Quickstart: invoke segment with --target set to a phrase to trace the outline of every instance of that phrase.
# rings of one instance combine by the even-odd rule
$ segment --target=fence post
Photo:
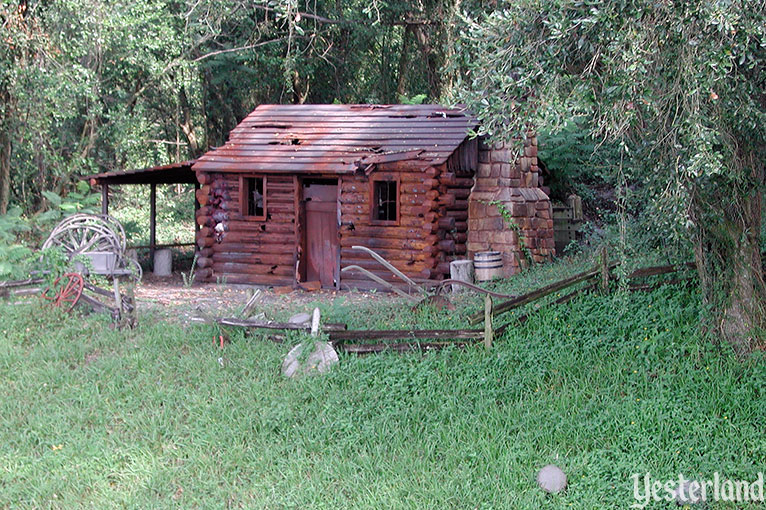
[[[603,292],[607,292],[609,287],[609,268],[607,246],[603,245],[601,251],[600,263],[601,269],[601,278],[600,287]]]
[[[489,294],[485,294],[485,311],[484,324],[485,328],[484,333],[484,344],[487,349],[491,348],[493,339],[492,311],[493,305],[492,298]]]

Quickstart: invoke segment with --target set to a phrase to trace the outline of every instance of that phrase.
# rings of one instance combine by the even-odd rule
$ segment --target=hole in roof
[[[280,144],[280,142],[274,141],[269,141],[268,144],[271,145],[276,145]]]
[[[449,118],[461,118],[465,116],[463,114],[453,113],[448,113],[447,116]]]
[[[387,105],[367,104],[363,104],[359,105],[350,105],[350,109],[387,109],[391,108],[391,105]]]
[[[371,152],[375,153],[376,154],[380,154],[384,152],[381,146],[371,146],[370,148]]]
[[[409,114],[405,115],[390,115],[387,117],[392,118],[405,118],[407,119],[412,118],[416,118],[417,116],[412,114]]]
[[[290,142],[291,145],[300,145],[301,143],[302,142],[298,139],[296,138],[293,138]]]
[[[285,124],[263,123],[265,124],[254,124],[250,126],[253,129],[286,129],[291,127],[291,125]]]

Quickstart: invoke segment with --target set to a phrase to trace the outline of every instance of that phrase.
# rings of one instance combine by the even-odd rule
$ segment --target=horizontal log
[[[440,250],[451,253],[454,252],[455,248],[455,244],[454,240],[443,240],[438,243],[438,246]]]
[[[451,230],[455,228],[455,218],[451,217],[444,217],[439,219],[437,224],[439,229],[446,230]]]
[[[446,193],[439,196],[437,203],[441,206],[445,206],[449,208],[449,207],[454,205],[456,201],[456,197],[452,194]]]
[[[208,206],[204,206],[199,208],[195,211],[195,216],[207,216],[211,215],[215,212],[215,208]]]
[[[397,263],[410,265],[414,262],[420,262],[429,257],[430,251],[436,249],[435,245],[426,249],[408,250],[396,248],[376,248],[374,251],[397,267]],[[354,249],[343,246],[341,248],[341,261],[354,260],[358,260],[362,261],[369,260],[374,260],[369,255]]]
[[[213,323],[229,326],[240,327],[250,329],[289,330],[296,330],[311,331],[311,322],[301,324],[297,323],[287,323],[263,320],[248,320],[236,318],[211,318],[195,317],[191,319],[195,322]],[[341,332],[347,330],[347,325],[340,323],[321,323],[320,330],[328,332]]]
[[[291,265],[280,265],[276,264],[270,265],[254,264],[223,262],[214,262],[212,266],[214,273],[224,275],[229,273],[236,274],[269,275],[294,277],[294,267]]]
[[[453,173],[443,173],[439,178],[440,183],[452,188],[471,188],[474,184],[474,179],[466,177],[458,177]]]
[[[396,284],[405,283],[379,264],[375,266],[367,261],[366,263],[361,261],[352,261],[348,263],[343,262],[341,267],[347,267],[351,265],[357,265],[365,269],[388,282]],[[432,268],[427,268],[423,267],[414,269],[406,268],[393,264],[409,278],[430,278],[432,273]],[[352,269],[341,272],[341,282],[362,281],[369,282],[370,280],[360,272]]]
[[[392,230],[399,228],[408,228],[421,229],[425,223],[433,223],[433,221],[427,221],[426,216],[432,216],[428,213],[424,213],[422,217],[402,214],[399,221],[399,225],[389,225],[383,226],[377,225],[373,225],[371,219],[368,215],[362,214],[349,213],[342,216],[342,222],[343,226],[349,228],[352,223],[354,224],[354,229],[369,226]]]
[[[290,230],[268,231],[270,230],[248,232],[242,231],[231,231],[223,233],[221,243],[252,243],[256,242],[269,243],[278,243],[291,244],[296,242],[294,230]]]
[[[348,247],[361,245],[369,248],[375,250],[379,248],[387,248],[399,250],[425,250],[423,249],[434,247],[438,240],[437,236],[429,236],[425,239],[414,239],[407,236],[396,238],[372,237],[353,236],[343,235],[341,246]]]
[[[227,254],[246,257],[256,254],[283,254],[287,252],[294,254],[295,250],[295,245],[286,247],[284,243],[276,242],[272,243],[268,242],[258,243],[253,242],[249,243],[224,242],[214,244],[211,249],[213,253]]]
[[[599,274],[601,270],[600,267],[589,271],[582,272],[573,276],[550,284],[534,291],[496,305],[493,310],[493,315],[498,315],[518,307],[528,304],[544,297],[552,293],[582,282]],[[469,316],[469,323],[474,324],[482,321],[485,313],[482,311]],[[616,264],[611,264],[610,269],[616,266]]]
[[[342,344],[337,347],[345,352],[359,355],[386,352],[386,351],[401,352],[420,351],[425,352],[439,350],[448,347],[463,347],[478,343],[479,339],[467,341],[437,342],[408,342],[404,343]]]
[[[446,210],[446,216],[453,218],[457,221],[467,221],[469,216],[468,210]]]
[[[293,221],[275,221],[270,219],[264,220],[252,220],[238,219],[235,215],[231,220],[224,222],[230,232],[253,233],[261,232],[284,233],[294,232]]]
[[[453,188],[449,190],[449,193],[453,194],[458,200],[465,200],[469,198],[471,192],[470,188]]]
[[[295,281],[294,274],[289,276],[277,275],[263,275],[229,272],[225,273],[215,272],[212,276],[208,278],[208,281],[217,281],[236,284],[244,284],[265,285],[269,286],[276,285],[293,285]]]
[[[38,285],[44,282],[44,279],[40,278],[27,278],[29,279],[18,280],[4,281],[0,281],[0,288],[11,288],[27,286],[32,285]]]
[[[208,247],[212,247],[215,242],[213,238],[211,237],[198,237],[196,240],[197,246],[201,249]]]
[[[286,252],[286,254],[284,249],[282,253],[255,253],[249,254],[220,252],[214,253],[211,260],[216,263],[227,262],[251,265],[253,264],[258,265],[271,266],[275,265],[294,266],[295,258],[291,250]]]
[[[638,269],[629,274],[626,278],[640,278],[677,272],[683,269],[696,267],[694,262],[690,262],[685,264],[657,266]]]
[[[468,239],[467,233],[453,232],[451,232],[447,234],[447,238],[452,238],[456,243],[456,245],[465,244],[467,241],[467,237]]]
[[[213,262],[212,258],[204,257],[198,257],[197,260],[197,265],[200,269],[201,268],[211,267]]]
[[[468,201],[466,200],[456,200],[451,204],[447,204],[447,210],[463,210],[467,211],[468,209]]]
[[[195,279],[198,279],[203,281],[208,280],[212,278],[212,268],[205,268],[198,270],[195,274]]]
[[[419,330],[412,329],[408,330],[352,330],[332,332],[328,335],[331,342],[335,344],[341,344],[350,340],[382,340],[387,339],[391,340],[404,339],[474,339],[483,338],[484,333],[484,329],[439,330]]]
[[[196,172],[196,178],[200,185],[207,185],[212,183],[213,179],[211,175],[207,173],[203,172]]]

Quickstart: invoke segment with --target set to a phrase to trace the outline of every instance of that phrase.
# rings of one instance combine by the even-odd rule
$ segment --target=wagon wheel
[[[52,305],[64,309],[64,311],[69,312],[73,309],[82,294],[84,283],[82,276],[78,273],[66,273],[56,279],[51,287],[47,287],[42,293],[42,297],[50,301]]]
[[[100,216],[77,214],[65,219],[54,229],[43,245],[43,250],[55,246],[61,247],[70,257],[87,252],[103,251],[121,255],[125,249],[125,239],[122,229],[118,222],[107,216]]]

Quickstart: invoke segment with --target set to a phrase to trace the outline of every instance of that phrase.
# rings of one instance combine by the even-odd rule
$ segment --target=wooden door
[[[305,277],[306,281],[320,281],[323,288],[333,288],[337,287],[340,256],[340,245],[338,233],[338,186],[337,181],[326,181],[305,181],[302,186],[304,210],[303,236],[304,240]]]

